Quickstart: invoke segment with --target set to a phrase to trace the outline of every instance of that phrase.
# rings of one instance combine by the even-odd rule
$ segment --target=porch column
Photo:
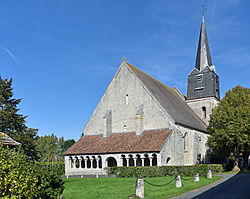
[[[150,162],[150,166],[152,166],[152,162],[153,158],[151,155],[149,158]]]
[[[97,162],[97,169],[101,168],[99,166],[100,157],[98,156],[96,160]]]
[[[93,167],[93,158],[90,158],[90,164],[91,162],[90,167],[91,170]]]
[[[141,158],[142,162],[142,165],[144,168],[145,164],[145,158]]]

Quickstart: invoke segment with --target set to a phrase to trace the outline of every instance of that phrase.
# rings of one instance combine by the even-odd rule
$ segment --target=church
[[[216,106],[220,99],[219,82],[219,78],[215,71],[215,66],[212,64],[204,18],[203,18],[201,26],[196,59],[195,66],[188,76],[188,83],[187,96],[183,95],[176,87],[171,88],[127,62],[125,58],[121,64],[111,82],[83,130],[84,136],[65,152],[65,175],[106,175],[105,167],[155,166],[174,165],[189,165],[200,164],[209,162],[209,158],[207,154],[208,149],[206,143],[209,135],[206,130],[212,110]]]

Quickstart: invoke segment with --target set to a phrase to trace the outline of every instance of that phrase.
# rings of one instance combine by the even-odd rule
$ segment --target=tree
[[[36,138],[37,133],[37,129],[28,128],[26,125],[26,121],[25,120],[27,116],[24,116],[18,113],[19,109],[18,110],[17,106],[21,101],[21,99],[17,99],[13,98],[13,96],[12,79],[8,80],[9,79],[3,79],[0,75],[0,132],[6,133],[14,139],[22,144],[21,146],[27,156],[31,159],[37,159],[37,151],[35,145]]]
[[[62,152],[64,152],[72,146],[75,142],[75,140],[73,139],[69,139],[65,141],[64,142],[61,148],[62,148]]]
[[[39,137],[37,143],[37,148],[39,152],[39,160],[42,162],[49,162],[51,163],[57,161],[57,156],[56,156],[58,144],[58,139],[53,133],[51,136],[49,135]]]
[[[29,199],[42,198],[49,198],[54,199],[58,198],[60,194],[62,194],[64,188],[62,181],[55,171],[47,167],[42,167],[35,162],[29,160],[20,150],[10,149],[8,147],[4,147],[2,143],[0,143],[0,163],[1,167],[0,172],[0,198],[25,198]]]
[[[208,128],[208,131],[210,135],[208,139],[208,145],[211,149],[213,154],[219,154],[223,157],[227,157],[234,162],[234,165],[238,165],[238,160],[241,155],[243,158],[244,162],[246,162],[250,154],[250,124],[250,89],[241,87],[242,86],[236,86],[236,87],[228,91],[217,107],[213,110]]]

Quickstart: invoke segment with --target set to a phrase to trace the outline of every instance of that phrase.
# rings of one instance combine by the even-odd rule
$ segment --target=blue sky
[[[201,22],[201,0],[90,0],[30,0],[16,1],[18,0],[0,1],[0,73],[3,78],[13,78],[14,93],[16,98],[22,98],[22,102],[19,107],[21,114],[28,115],[27,126],[34,128],[39,128],[39,136],[53,133],[61,137],[79,139],[83,129],[124,57],[130,63],[171,87],[176,85],[185,95],[187,88],[187,75],[194,67],[199,33]],[[249,11],[250,1],[246,0],[208,0],[205,18],[212,60],[220,79],[221,96],[223,97],[226,91],[237,85],[249,87],[250,83],[250,15]]]

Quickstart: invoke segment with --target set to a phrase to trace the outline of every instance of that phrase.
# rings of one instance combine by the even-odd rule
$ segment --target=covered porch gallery
[[[106,175],[105,167],[114,167],[147,166],[161,166],[161,157],[160,152],[172,130],[166,129],[160,129],[156,130],[144,130],[141,136],[136,136],[136,132],[120,133],[116,133],[110,134],[108,138],[104,138],[102,134],[98,135],[85,135],[76,143],[72,147],[66,151],[65,162],[65,174],[68,175]]]
[[[159,164],[159,157],[158,159],[159,154],[155,153],[137,153],[135,154],[119,154],[91,155],[79,155],[67,156],[66,160],[64,161],[67,161],[67,168],[70,170],[77,170],[75,169],[84,170],[102,169],[105,167],[109,167],[124,166],[128,167],[133,166],[158,166]]]

